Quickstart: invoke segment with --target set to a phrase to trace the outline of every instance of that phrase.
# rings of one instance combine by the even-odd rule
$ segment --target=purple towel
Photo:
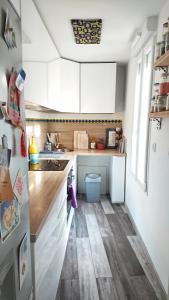
[[[76,196],[74,189],[72,185],[71,184],[68,188],[68,200],[72,201],[71,202],[71,204],[73,208],[77,208],[78,206]]]

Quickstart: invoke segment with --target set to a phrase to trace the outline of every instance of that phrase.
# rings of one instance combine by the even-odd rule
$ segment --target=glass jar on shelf
[[[166,95],[168,92],[167,93],[168,89],[168,84],[169,86],[168,79],[168,73],[162,73],[161,75],[161,79],[159,92],[160,96]]]
[[[151,100],[150,112],[153,113],[154,111],[154,104],[155,98],[154,96]]]
[[[166,23],[163,23],[163,27],[162,40],[165,41],[165,38],[168,31],[168,22],[164,22]]]
[[[161,42],[157,42],[156,44],[155,51],[155,61],[160,58],[161,53],[160,49],[161,45]]]
[[[169,111],[169,94],[168,92],[166,99],[166,111]]]
[[[157,112],[165,111],[166,109],[166,96],[161,96],[159,95],[157,99],[157,104],[156,102],[157,106]]]
[[[169,49],[169,32],[167,32],[165,36],[165,51],[166,53]]]
[[[164,53],[165,55],[165,41],[166,40],[160,42],[160,55],[161,57]]]

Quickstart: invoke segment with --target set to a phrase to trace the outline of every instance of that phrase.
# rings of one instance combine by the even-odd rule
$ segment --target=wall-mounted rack
[[[169,111],[162,111],[160,112],[153,112],[149,113],[149,118],[164,118],[169,117]]]
[[[161,68],[165,68],[169,66],[169,50],[158,59],[156,61],[154,64],[154,68],[160,67]]]

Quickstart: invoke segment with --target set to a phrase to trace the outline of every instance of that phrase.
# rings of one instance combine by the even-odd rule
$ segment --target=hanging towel
[[[72,185],[69,185],[68,190],[68,200],[71,201],[71,204],[73,208],[77,208],[78,206],[76,196],[74,189]]]

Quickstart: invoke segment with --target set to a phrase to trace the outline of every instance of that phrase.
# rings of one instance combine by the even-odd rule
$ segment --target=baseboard
[[[144,247],[144,249],[145,251],[150,264],[151,264],[153,268],[158,279],[162,289],[164,292],[166,296],[166,300],[167,299],[169,300],[169,294],[168,292],[168,296],[164,288],[160,278],[156,270],[155,266],[147,249],[147,247],[146,247],[141,235],[137,227],[133,218],[127,205],[126,204],[125,202],[124,206],[125,204],[125,208],[129,216],[135,231],[137,235],[140,239]]]

